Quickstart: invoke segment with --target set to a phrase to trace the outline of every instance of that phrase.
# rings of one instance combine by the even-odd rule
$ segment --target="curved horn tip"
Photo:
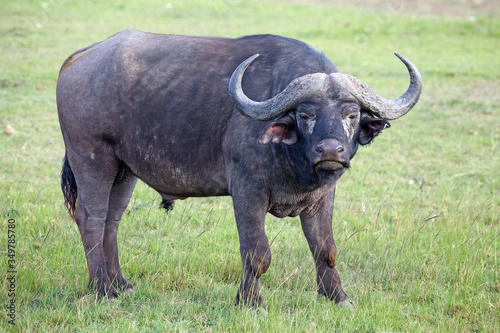
[[[260,56],[260,54],[256,53],[258,54],[255,54],[248,58],[242,63],[247,64],[248,64],[248,65],[252,63],[256,58]]]
[[[231,81],[236,74],[243,76],[243,74],[250,65],[259,55],[260,54],[254,54],[254,55],[248,58],[239,64],[240,65],[236,68],[231,77]]]
[[[417,67],[408,59],[402,55],[396,52],[393,53],[405,64],[410,73],[410,76],[413,82],[413,80],[417,81],[420,92],[419,96],[422,90],[422,77]]]
[[[406,59],[404,56],[397,52],[394,52],[394,53],[399,59],[403,60],[403,58]]]
[[[395,55],[406,65],[406,64],[410,64],[414,66],[415,67],[411,61],[407,58],[401,54],[397,52],[394,52]]]
[[[420,73],[419,73],[417,68],[409,59],[397,52],[394,52],[394,53],[408,68],[408,64],[409,65],[414,68],[414,69],[418,74],[419,77],[420,75]]]

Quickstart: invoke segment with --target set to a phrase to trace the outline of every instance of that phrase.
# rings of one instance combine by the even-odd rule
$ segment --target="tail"
[[[73,172],[72,171],[68,161],[67,155],[65,155],[61,174],[61,186],[65,201],[65,206],[74,221],[75,215],[76,204],[77,198],[77,187]]]

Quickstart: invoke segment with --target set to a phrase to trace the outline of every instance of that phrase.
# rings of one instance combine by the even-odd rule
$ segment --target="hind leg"
[[[113,286],[122,291],[134,289],[132,286],[123,276],[120,269],[117,241],[117,235],[120,219],[128,204],[135,186],[137,178],[133,175],[124,171],[119,172],[124,172],[124,176],[113,184],[109,198],[108,210],[105,227],[103,243],[104,254],[107,272]]]
[[[118,169],[118,164],[114,158],[104,152],[100,155],[94,154],[89,158],[75,153],[71,150],[68,150],[68,159],[75,178],[78,192],[74,217],[79,229],[86,257],[89,273],[89,289],[98,292],[99,296],[116,297],[116,292],[112,286],[111,281],[107,272],[103,244],[106,220],[108,213],[108,205],[110,194]]]
[[[107,210],[107,203],[111,186],[99,181],[95,178],[91,181],[86,178],[83,182],[77,180],[78,190],[77,204],[75,214],[75,220],[78,226],[83,244],[89,272],[89,290],[94,290],[98,292],[99,296],[115,297],[116,293],[112,287],[110,279],[107,272],[103,247],[103,240]]]

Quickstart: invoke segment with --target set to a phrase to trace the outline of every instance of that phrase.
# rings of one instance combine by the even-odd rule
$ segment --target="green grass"
[[[119,331],[268,332],[384,332],[500,332],[500,58],[498,54],[500,31],[499,12],[477,16],[473,22],[468,16],[424,15],[379,7],[368,9],[330,6],[320,1],[297,1],[290,5],[283,1],[172,1],[169,9],[165,1],[50,1],[24,1],[0,2],[0,130],[10,124],[17,132],[13,134],[0,133],[0,221],[1,233],[0,330],[104,332]],[[55,86],[60,65],[71,52],[127,28],[176,34],[234,36],[261,33],[279,34],[304,40],[327,54],[343,72],[354,74],[388,99],[400,95],[408,83],[407,72],[391,52],[402,52],[420,68],[424,82],[424,93],[417,107],[387,130],[368,147],[360,149],[349,172],[339,181],[333,223],[339,252],[338,265],[343,284],[357,307],[351,312],[316,297],[314,266],[298,219],[268,217],[266,227],[273,254],[271,267],[261,280],[268,316],[232,306],[241,274],[238,239],[229,197],[181,200],[168,215],[158,208],[160,196],[142,183],[138,185],[120,226],[119,243],[124,274],[133,282],[137,292],[112,301],[96,301],[93,295],[86,295],[87,269],[78,230],[65,211],[58,182],[64,149],[56,114]],[[7,324],[7,227],[9,217],[16,220],[17,249],[16,326]]]

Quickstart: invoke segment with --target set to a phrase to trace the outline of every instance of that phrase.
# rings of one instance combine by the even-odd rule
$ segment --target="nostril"
[[[344,146],[339,140],[332,138],[328,138],[322,140],[314,145],[312,151],[311,151],[316,158],[323,160],[343,160],[348,159],[347,154],[347,150]]]

